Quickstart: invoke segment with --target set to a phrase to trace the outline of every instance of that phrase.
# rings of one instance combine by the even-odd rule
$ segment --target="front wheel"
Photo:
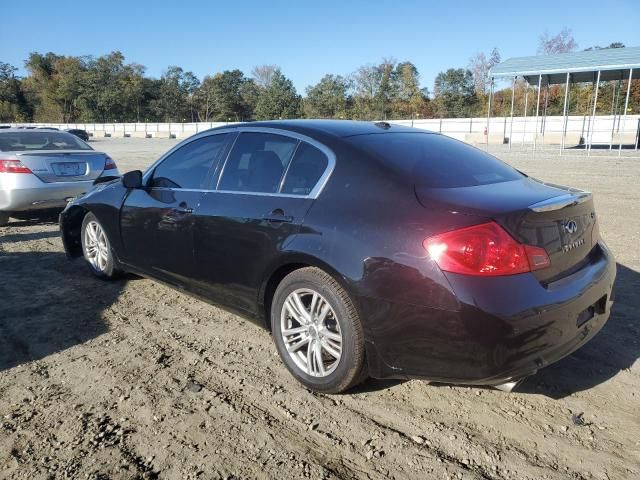
[[[90,270],[95,276],[104,279],[110,279],[115,277],[119,272],[116,266],[116,261],[108,238],[103,227],[93,213],[88,213],[83,220],[81,232],[81,239],[84,258],[88,262]]]
[[[326,393],[340,393],[354,386],[363,380],[367,376],[363,332],[359,314],[347,292],[328,274],[316,268],[310,267],[297,270],[285,277],[277,288],[272,302],[271,319],[274,340],[279,354],[288,369],[298,381],[311,390]]]

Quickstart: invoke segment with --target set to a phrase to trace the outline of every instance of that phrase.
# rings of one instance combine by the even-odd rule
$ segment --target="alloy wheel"
[[[102,228],[98,222],[94,221],[90,221],[86,226],[84,234],[84,240],[86,258],[95,270],[104,273],[108,265],[109,248],[107,238]]]
[[[284,303],[281,314],[281,335],[288,354],[298,368],[308,375],[314,377],[325,377],[331,374],[338,366],[342,353],[343,337],[334,310],[325,298],[317,292],[311,289],[296,289],[288,295]]]

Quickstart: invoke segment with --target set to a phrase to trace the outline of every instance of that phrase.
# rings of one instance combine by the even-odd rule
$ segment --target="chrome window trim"
[[[234,194],[304,199],[317,199],[322,192],[335,168],[336,156],[332,150],[320,142],[303,134],[283,129],[267,127],[257,127],[246,126],[242,127],[226,127],[202,132],[180,142],[154,162],[143,174],[143,185],[147,182],[154,169],[165,159],[175,151],[188,143],[207,136],[231,133],[238,133],[230,147],[225,158],[221,159],[221,168],[215,180],[215,188],[205,189],[177,189],[166,187],[155,187],[151,189],[174,190],[200,192],[215,192],[229,194]],[[309,194],[305,195],[285,194],[281,192],[290,166],[299,148],[299,142],[296,148],[279,185],[279,191],[275,193],[220,190],[218,188],[228,160],[239,137],[242,132],[255,133],[262,133],[280,135],[303,141],[319,149],[327,158],[327,167]]]

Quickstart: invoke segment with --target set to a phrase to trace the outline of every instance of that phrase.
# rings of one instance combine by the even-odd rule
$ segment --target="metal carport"
[[[540,95],[543,85],[548,90],[550,84],[565,84],[562,137],[560,152],[564,149],[567,130],[567,103],[570,83],[593,82],[593,108],[588,125],[592,126],[595,118],[600,81],[628,80],[623,115],[626,120],[631,86],[631,79],[640,79],[640,47],[629,47],[627,48],[614,48],[549,55],[510,58],[493,67],[490,72],[490,92],[487,116],[487,147],[489,142],[489,124],[494,91],[494,79],[499,78],[513,78],[511,106],[511,132],[509,136],[509,149],[511,149],[513,124],[513,116],[516,78],[521,77],[527,82],[527,100],[529,86],[537,84],[536,131],[534,138],[534,151],[536,147],[540,105]],[[593,136],[593,128],[587,133],[584,144],[588,153],[591,149]],[[622,148],[622,135],[618,146],[619,154]],[[638,141],[636,137],[635,148],[637,149]]]

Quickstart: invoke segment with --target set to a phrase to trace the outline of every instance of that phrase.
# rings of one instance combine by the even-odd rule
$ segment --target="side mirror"
[[[139,169],[134,171],[126,172],[122,177],[122,182],[125,188],[130,189],[137,189],[142,188],[142,173]]]

